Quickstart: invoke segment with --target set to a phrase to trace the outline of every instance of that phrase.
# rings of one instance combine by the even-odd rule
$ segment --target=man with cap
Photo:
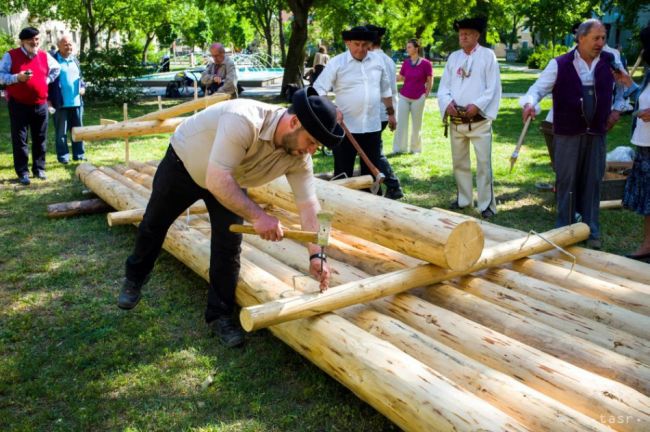
[[[556,226],[561,227],[575,222],[578,214],[590,228],[590,235],[586,245],[598,250],[602,245],[599,220],[600,186],[605,170],[606,146],[606,134],[619,119],[619,112],[612,110],[613,90],[615,81],[612,69],[615,60],[614,56],[604,50],[606,33],[604,25],[598,20],[590,19],[580,24],[576,32],[577,48],[550,61],[537,80],[519,102],[523,109],[522,117],[525,122],[530,116],[534,119],[539,110],[538,104],[545,95],[552,93],[553,99],[554,168],[556,173],[556,185],[557,213]],[[619,92],[616,97],[622,99],[623,95]]]
[[[453,52],[449,57],[440,80],[438,92],[438,101],[446,132],[449,128],[454,174],[457,186],[457,199],[449,206],[453,209],[460,209],[473,204],[472,179],[469,151],[469,143],[473,145],[476,157],[476,175],[478,207],[482,217],[487,219],[496,214],[496,202],[493,187],[493,175],[491,163],[492,122],[497,116],[501,95],[501,88],[499,68],[496,57],[493,51],[478,44],[480,36],[485,30],[487,23],[484,18],[469,18],[454,21],[454,28],[458,33],[460,50]]]
[[[279,220],[268,214],[246,195],[245,188],[263,185],[285,174],[294,194],[303,230],[318,230],[317,214],[319,210],[311,156],[321,144],[334,149],[340,142],[344,134],[337,120],[337,108],[325,97],[318,96],[311,88],[296,91],[289,109],[252,100],[241,99],[228,101],[211,106],[185,120],[172,135],[169,147],[154,177],[152,193],[137,235],[134,251],[126,261],[126,276],[118,300],[118,307],[131,310],[140,300],[142,287],[147,281],[170,225],[186,208],[199,199],[203,199],[210,215],[211,231],[210,281],[205,319],[223,344],[230,347],[241,345],[245,339],[234,314],[235,290],[239,275],[241,234],[229,232],[230,224],[240,224],[244,219],[250,222],[264,240],[277,241],[283,238],[283,228]],[[319,246],[309,243],[308,248],[311,274],[318,279],[323,290],[329,286],[330,271]]]
[[[383,62],[389,78],[391,89],[391,95],[393,107],[397,107],[397,91],[396,68],[395,62],[382,50],[381,45],[382,38],[386,31],[386,28],[369,24],[365,26],[371,31],[377,32],[377,36],[372,42],[372,47],[371,52],[379,56]],[[395,174],[388,160],[383,151],[383,139],[380,150],[381,152],[377,168],[386,176],[384,183],[387,188],[384,196],[390,199],[399,199],[404,196],[399,179]],[[381,131],[383,132],[388,124],[388,115],[381,105],[380,106]]]
[[[6,85],[6,95],[8,102],[14,162],[14,168],[21,185],[30,185],[27,134],[30,129],[32,138],[32,174],[40,179],[46,179],[45,168],[46,144],[48,120],[48,84],[56,80],[60,70],[59,63],[43,50],[39,50],[40,38],[38,29],[31,27],[26,27],[19,33],[20,47],[11,50],[4,55],[0,61],[0,84]]]
[[[380,109],[386,109],[388,123],[392,131],[396,127],[396,123],[391,90],[388,74],[380,57],[370,51],[372,41],[377,37],[377,33],[369,30],[363,25],[341,32],[348,50],[332,58],[314,84],[313,88],[321,95],[326,95],[331,89],[336,95],[336,102],[343,115],[346,125],[374,166],[380,166],[381,145],[381,128]],[[335,176],[345,173],[348,177],[352,177],[357,153],[352,145],[346,137],[342,144],[334,150],[334,168]],[[361,175],[371,174],[369,168],[361,160]],[[389,187],[389,194],[393,193]]]

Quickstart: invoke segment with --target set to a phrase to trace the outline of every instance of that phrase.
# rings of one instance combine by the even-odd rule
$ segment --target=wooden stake
[[[160,95],[157,96],[158,105],[158,109],[160,112],[163,108],[162,107],[162,99]]]
[[[125,162],[128,163],[130,159],[130,154],[129,139],[127,136],[125,139]],[[128,104],[124,102],[123,106],[124,122],[126,123],[128,120]]]

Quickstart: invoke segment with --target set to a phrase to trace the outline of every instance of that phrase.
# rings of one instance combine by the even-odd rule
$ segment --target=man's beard
[[[302,156],[297,150],[298,144],[298,134],[305,128],[301,127],[300,128],[285,135],[283,137],[281,142],[282,146],[287,153],[294,156]]]

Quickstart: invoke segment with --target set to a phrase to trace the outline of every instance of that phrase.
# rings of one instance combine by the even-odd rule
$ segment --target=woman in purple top
[[[397,125],[397,130],[394,137],[393,148],[393,153],[403,153],[407,152],[416,153],[421,153],[421,137],[420,132],[426,98],[431,90],[433,83],[433,70],[431,62],[419,56],[420,45],[416,39],[410,39],[405,47],[409,58],[403,61],[398,78],[399,82],[403,80],[404,84],[399,93]],[[410,114],[412,127],[410,145],[410,150],[408,143],[408,127],[409,115]]]

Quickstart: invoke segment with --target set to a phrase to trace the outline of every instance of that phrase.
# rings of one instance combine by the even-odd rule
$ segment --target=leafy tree
[[[570,33],[572,27],[575,23],[583,20],[591,14],[598,2],[597,0],[576,0],[572,2],[567,2],[563,0],[533,0],[530,5],[527,12],[530,22],[531,29],[540,35],[542,41],[549,41],[553,47],[560,37]]]

